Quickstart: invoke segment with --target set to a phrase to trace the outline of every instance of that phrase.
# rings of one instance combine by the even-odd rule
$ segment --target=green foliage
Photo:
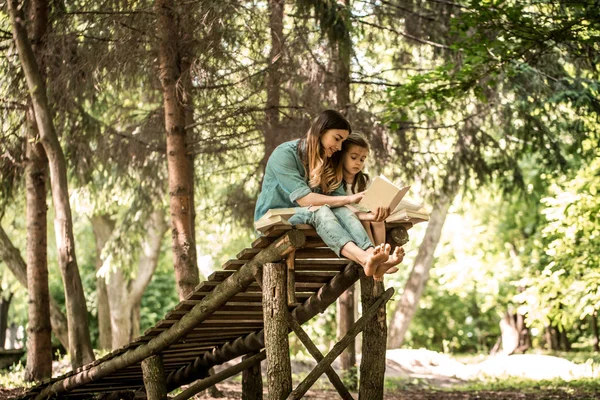
[[[518,297],[527,305],[531,322],[556,325],[562,329],[571,329],[578,321],[594,314],[600,306],[598,265],[600,265],[600,247],[597,239],[600,232],[600,204],[597,200],[598,185],[600,173],[600,158],[596,158],[581,169],[573,178],[555,182],[550,189],[550,196],[543,199],[544,208],[542,211],[545,222],[541,229],[539,240],[535,243],[538,248],[539,259],[536,264],[537,268],[532,269],[521,283],[528,289]]]

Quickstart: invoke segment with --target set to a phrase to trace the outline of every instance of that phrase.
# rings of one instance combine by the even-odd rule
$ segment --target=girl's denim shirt
[[[254,220],[256,221],[261,217],[270,209],[278,208],[299,207],[297,200],[304,197],[312,192],[320,193],[320,189],[311,189],[308,184],[304,167],[298,153],[299,138],[295,140],[286,142],[278,146],[271,155],[267,163],[261,192],[258,198],[255,210]],[[342,184],[331,195],[338,196],[342,196],[346,194]]]

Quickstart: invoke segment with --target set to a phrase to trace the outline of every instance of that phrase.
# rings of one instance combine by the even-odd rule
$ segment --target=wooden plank
[[[350,263],[350,260],[343,258],[337,258],[337,256],[334,258],[327,258],[315,260],[296,260],[296,266],[297,264],[296,270],[302,270],[298,267],[301,265],[311,265],[315,264],[320,265],[346,265]],[[247,262],[244,260],[230,260],[223,264],[223,269],[228,271],[237,270],[243,266]]]
[[[262,299],[260,292],[243,292],[235,295],[229,300],[236,302],[246,302],[261,303]],[[312,293],[307,293],[303,294],[301,293],[297,293],[298,300],[302,302],[312,295]],[[199,300],[205,297],[206,293],[194,293],[190,299]]]
[[[203,325],[214,326],[221,326],[225,328],[232,326],[254,327],[258,328],[262,327],[262,320],[259,326],[255,321],[251,320],[246,321],[244,320],[235,320],[231,321],[223,320],[207,320],[203,322]],[[157,328],[164,328],[169,327],[176,323],[179,320],[162,320],[157,324]]]
[[[273,240],[272,238],[268,238],[264,236],[261,236],[252,242],[251,246],[254,248],[263,248],[268,246]]]
[[[296,251],[296,259],[317,258],[338,258],[338,256],[330,249],[326,247],[321,247],[313,246],[315,247],[300,249]],[[249,260],[262,250],[259,248],[246,248],[237,254],[237,260]],[[212,279],[212,276],[209,278]]]

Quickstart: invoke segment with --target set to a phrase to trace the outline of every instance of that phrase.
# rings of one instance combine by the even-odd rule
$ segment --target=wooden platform
[[[143,385],[141,361],[127,362],[128,356],[141,346],[145,345],[175,325],[195,306],[208,295],[219,290],[219,285],[250,261],[263,249],[292,229],[302,232],[307,237],[303,247],[295,252],[295,291],[297,302],[289,308],[300,323],[304,323],[325,309],[359,278],[359,268],[347,259],[339,258],[324,244],[310,225],[298,225],[293,228],[289,226],[275,226],[253,242],[251,246],[241,251],[236,258],[228,261],[223,266],[223,270],[213,273],[206,281],[201,283],[187,299],[181,302],[153,327],[131,343],[90,364],[59,377],[48,380],[30,389],[21,399],[48,398],[52,396],[68,399],[86,398],[95,393],[142,389]],[[262,294],[258,284],[253,282],[229,299],[220,307],[178,340],[163,347],[159,352],[163,357],[165,374],[169,391],[207,375],[209,368],[246,354],[258,351],[264,347],[262,304]],[[97,373],[97,366],[119,357],[123,360],[123,367],[106,376]],[[406,224],[388,224],[387,229],[403,226],[409,228]]]

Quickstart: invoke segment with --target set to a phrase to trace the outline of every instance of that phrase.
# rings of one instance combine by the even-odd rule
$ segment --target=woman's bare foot
[[[375,246],[373,251],[369,253],[364,266],[364,271],[367,276],[373,276],[379,267],[379,266],[388,261],[391,248],[389,244]]]
[[[403,260],[404,256],[404,249],[398,246],[389,256],[388,260],[385,262],[380,264],[377,269],[373,275],[376,280],[381,280],[384,274],[390,274],[398,271],[399,269],[394,266],[398,265]]]

